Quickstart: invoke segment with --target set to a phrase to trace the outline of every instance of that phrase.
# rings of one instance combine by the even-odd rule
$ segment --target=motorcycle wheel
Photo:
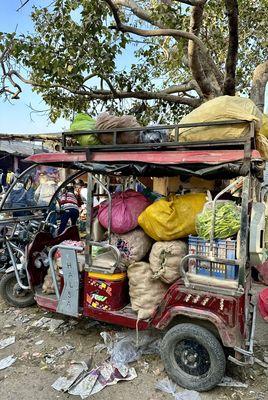
[[[0,282],[0,295],[7,305],[12,306],[19,308],[29,307],[35,304],[34,294],[31,290],[27,290],[21,289],[17,282],[16,277],[14,271],[4,275]]]

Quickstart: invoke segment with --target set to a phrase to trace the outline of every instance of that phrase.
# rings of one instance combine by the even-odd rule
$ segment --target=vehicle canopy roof
[[[70,168],[104,175],[145,176],[157,177],[182,175],[202,177],[208,179],[230,179],[240,176],[245,176],[250,172],[261,180],[263,175],[264,163],[259,152],[255,150],[254,123],[246,121],[233,120],[179,125],[116,129],[92,131],[63,132],[62,141],[63,149],[67,152],[36,154],[29,157],[24,161],[38,164]],[[213,125],[218,126],[226,124],[236,125],[241,123],[249,126],[247,134],[235,140],[222,140],[206,142],[180,142],[180,129],[190,126],[197,127],[205,131]],[[128,132],[141,130],[145,132],[149,131],[173,130],[175,136],[166,142],[154,143],[122,144],[117,141],[121,131]],[[84,135],[102,135],[109,134],[112,139],[111,143],[107,145],[92,145],[87,147],[77,146],[76,139]]]
[[[202,177],[208,179],[222,178],[229,179],[239,176],[244,176],[248,174],[250,168],[252,174],[261,179],[263,168],[263,160],[257,150],[252,150],[249,164],[245,159],[243,150],[231,150],[192,150],[191,151],[171,150],[128,152],[124,151],[118,152],[87,152],[63,153],[47,153],[32,155],[24,161],[38,164],[69,168],[74,169],[79,169],[98,174],[111,175],[156,176],[156,177],[181,175]]]

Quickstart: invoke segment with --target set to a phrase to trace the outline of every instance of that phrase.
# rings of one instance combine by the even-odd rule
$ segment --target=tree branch
[[[175,29],[166,28],[154,29],[141,29],[123,24],[120,19],[119,10],[117,6],[114,1],[110,0],[104,0],[110,8],[114,17],[116,23],[116,27],[111,27],[125,33],[127,32],[130,33],[145,37],[170,36],[174,37],[176,40],[180,38],[184,38],[192,41],[196,44],[202,53],[203,57],[219,81],[222,77],[212,58],[209,53],[208,49],[200,39],[194,34],[190,32],[183,31]],[[132,5],[137,4],[132,0],[114,0],[119,4],[129,7]],[[140,14],[146,12],[143,10],[142,12],[138,5],[135,9]],[[160,25],[156,22],[150,21],[150,22],[157,26]],[[146,21],[148,21],[150,17],[146,16]],[[134,10],[131,8],[132,12]],[[202,1],[205,2],[206,0]]]
[[[17,12],[21,10],[30,0],[25,0],[17,10],[16,9]]]
[[[121,6],[125,7],[129,9],[139,18],[154,25],[156,25],[160,27],[163,27],[162,24],[159,24],[151,18],[149,13],[142,8],[133,0],[114,0],[114,4],[117,6]]]
[[[193,6],[196,6],[205,4],[207,0],[176,0],[178,1],[185,4]]]
[[[254,71],[253,76],[252,83],[252,87],[250,95],[250,97],[254,102],[259,109],[263,112],[264,111],[265,97],[265,91],[268,80],[268,59],[267,61],[257,66]]]
[[[224,83],[223,94],[228,95],[235,96],[236,76],[236,69],[238,53],[238,0],[225,0],[226,13],[228,18],[229,36],[229,40],[228,49],[225,66],[225,76]]]
[[[190,81],[180,85],[173,85],[168,88],[163,90],[162,92],[165,93],[170,94],[182,92],[184,93],[188,91],[195,90],[199,95],[202,99],[202,94],[200,91],[200,89],[196,83],[196,81],[194,80],[190,80]]]
[[[105,80],[110,88],[110,90],[101,89],[89,90],[78,88],[77,89],[68,87],[60,84],[52,84],[48,85],[34,82],[33,80],[23,77],[20,73],[13,69],[5,73],[5,78],[9,79],[11,83],[16,90],[15,92],[3,85],[0,91],[0,93],[9,93],[13,94],[12,98],[17,99],[22,90],[19,84],[13,80],[13,76],[17,77],[20,81],[33,87],[37,87],[44,88],[48,91],[52,89],[61,89],[72,94],[85,97],[88,99],[96,99],[105,101],[115,99],[120,99],[133,98],[147,100],[160,99],[169,102],[180,104],[184,104],[195,108],[201,104],[201,99],[197,98],[180,97],[171,93],[184,92],[195,89],[194,83],[186,85],[179,85],[171,89],[161,90],[157,92],[145,91],[118,91],[112,86],[111,82],[104,77],[97,75]]]

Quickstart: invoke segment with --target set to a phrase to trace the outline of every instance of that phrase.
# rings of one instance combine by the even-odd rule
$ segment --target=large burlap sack
[[[138,223],[148,235],[157,241],[173,240],[185,237],[191,234],[196,234],[195,221],[196,215],[201,212],[206,201],[206,194],[202,193],[192,193],[184,195],[170,195],[169,197],[161,199],[157,201],[145,209],[138,218]]]
[[[181,277],[181,273],[180,264],[181,260],[187,253],[187,244],[182,241],[166,241],[162,242],[156,242],[152,247],[149,259],[151,269],[153,273],[153,279],[161,279],[164,283],[170,284],[174,282]]]
[[[121,253],[122,261],[126,267],[127,266],[137,261],[141,261],[149,251],[152,245],[153,241],[141,228],[137,228],[127,233],[122,235],[114,234],[111,235],[111,244],[117,247]]]
[[[260,154],[262,158],[268,161],[268,138],[262,134],[258,133],[256,136],[256,147]]]
[[[49,268],[45,277],[44,280],[42,287],[42,293],[49,294],[55,294],[55,290],[53,282],[51,273],[50,268]],[[56,263],[54,263],[54,267],[56,275],[56,279],[59,287],[61,281],[61,277],[59,271],[58,264]]]
[[[121,116],[117,116],[111,115],[106,112],[101,114],[97,117],[96,124],[96,129],[101,130],[107,130],[115,128],[136,128],[140,127],[140,126],[135,117],[130,115]],[[139,143],[140,131],[134,131],[130,132],[121,132],[117,134],[117,144],[135,144]],[[97,135],[103,144],[113,144],[113,134],[107,133]]]
[[[259,133],[262,135],[264,135],[267,139],[268,137],[268,114],[263,114],[262,117],[262,125]]]
[[[183,124],[214,121],[233,120],[238,120],[255,121],[255,130],[257,133],[260,129],[262,121],[262,114],[255,104],[250,99],[237,97],[238,96],[220,96],[203,104],[184,117],[179,124]],[[246,135],[249,131],[249,124],[245,124],[209,126],[182,128],[180,130],[179,141],[207,141],[228,140],[232,140],[240,138]]]
[[[113,233],[121,234],[126,233],[134,229],[138,226],[138,217],[141,213],[147,206],[151,204],[150,202],[144,195],[133,190],[128,190],[124,192],[117,192],[112,194],[112,201],[111,224],[111,229]],[[98,213],[98,217],[99,221],[103,227],[108,228],[108,206],[109,204],[107,200],[99,205]]]
[[[132,264],[128,268],[127,273],[129,281],[129,292],[131,304],[132,309],[138,313],[138,319],[146,319],[150,317],[153,313],[155,309],[160,303],[163,298],[168,287],[160,280],[152,280],[152,272],[148,263],[142,262],[137,262]]]

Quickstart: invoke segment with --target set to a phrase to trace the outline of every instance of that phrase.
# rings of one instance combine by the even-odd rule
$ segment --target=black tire
[[[226,360],[223,348],[215,336],[206,329],[197,325],[188,323],[176,325],[167,332],[163,339],[161,347],[161,356],[168,376],[179,385],[190,390],[195,390],[200,392],[209,390],[216,386],[222,379],[224,375],[226,367]]]
[[[35,304],[34,293],[30,290],[24,290],[20,288],[17,282],[16,277],[14,272],[11,272],[4,275],[0,281],[0,295],[7,305],[12,306],[19,308],[29,307]]]

